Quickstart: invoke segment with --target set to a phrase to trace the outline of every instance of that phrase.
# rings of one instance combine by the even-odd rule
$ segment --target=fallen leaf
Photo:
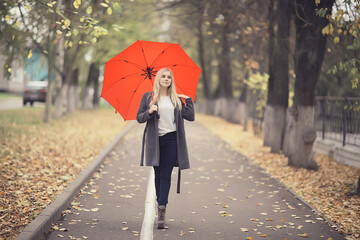
[[[305,238],[309,237],[308,236],[308,234],[306,233],[302,233],[304,234],[298,234],[298,236]]]

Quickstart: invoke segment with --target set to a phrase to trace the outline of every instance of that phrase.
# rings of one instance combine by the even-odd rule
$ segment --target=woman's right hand
[[[151,114],[155,111],[158,111],[158,107],[156,105],[152,105],[149,110],[149,114]]]

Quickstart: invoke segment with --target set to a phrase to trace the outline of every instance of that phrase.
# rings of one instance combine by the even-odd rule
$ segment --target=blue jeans
[[[159,137],[160,153],[160,165],[155,167],[154,166],[155,178],[155,185],[156,191],[157,201],[159,205],[167,205],[168,201],[168,197],[171,184],[171,177],[172,171],[177,159],[177,136],[176,132],[171,132]]]

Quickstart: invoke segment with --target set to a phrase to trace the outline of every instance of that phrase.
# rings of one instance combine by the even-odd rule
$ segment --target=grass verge
[[[0,92],[0,99],[14,99],[21,98],[21,96],[11,93],[8,93]]]
[[[119,115],[115,115],[113,110],[102,109],[91,111],[78,111],[63,117],[58,120],[53,120],[48,124],[42,123],[44,108],[24,108],[22,109],[1,111],[0,118],[0,212],[1,219],[0,232],[0,239],[13,239],[45,208],[56,198],[101,151],[127,125]]]

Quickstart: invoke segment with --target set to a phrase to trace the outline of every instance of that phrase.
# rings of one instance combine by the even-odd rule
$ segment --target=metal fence
[[[315,126],[318,133],[323,139],[329,139],[341,142],[343,146],[348,145],[352,145],[360,147],[360,98],[332,97],[315,97]]]
[[[248,106],[247,111],[248,117],[252,123],[252,125],[253,131],[256,136],[262,136],[263,132],[263,126],[264,114],[265,108],[263,107],[258,107],[257,104],[258,99],[256,96],[252,95],[251,95],[248,100],[247,103]]]
[[[350,145],[360,147],[360,98],[342,97],[315,97],[315,126],[318,136],[324,139],[328,139],[341,142],[343,146]],[[256,135],[262,135],[263,114],[264,108],[260,109],[256,107],[256,97],[251,97],[248,102],[248,116],[253,123],[254,131]]]

